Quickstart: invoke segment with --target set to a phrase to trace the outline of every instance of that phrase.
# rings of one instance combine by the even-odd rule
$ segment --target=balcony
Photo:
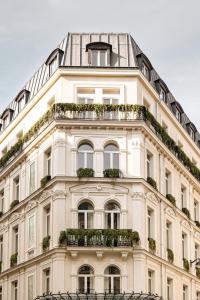
[[[80,247],[132,247],[138,245],[140,240],[138,232],[127,229],[66,229],[68,230],[60,232],[59,243],[61,246]]]
[[[39,296],[36,297],[35,300],[61,300],[59,299],[66,300],[109,300],[113,299],[120,300],[148,300],[162,300],[163,298],[155,294],[149,294],[151,293],[146,294],[141,292],[141,293],[114,293],[95,293],[97,292],[91,293],[71,293],[67,292],[65,293],[52,294],[50,293],[45,295]]]

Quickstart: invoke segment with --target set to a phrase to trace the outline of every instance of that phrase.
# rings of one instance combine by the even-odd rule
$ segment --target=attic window
[[[169,91],[169,90],[167,86],[164,81],[160,78],[155,81],[156,88],[158,92],[160,100],[161,100],[167,103],[167,94]]]
[[[166,102],[166,92],[165,91],[161,86],[159,96],[160,100],[162,100]]]
[[[193,139],[191,140],[195,140],[195,133],[193,129],[191,127],[190,132],[190,137]]]
[[[18,113],[20,112],[28,101],[30,93],[28,90],[24,89],[23,90],[22,89],[16,97],[15,100],[17,103],[17,109]]]
[[[153,67],[151,63],[147,57],[144,53],[139,53],[137,56],[139,68],[143,74],[147,79],[148,80],[150,81],[151,79],[151,70],[153,70]]]
[[[64,52],[61,49],[57,48],[49,55],[49,56],[46,61],[45,64],[48,66],[49,70],[48,69],[49,73],[49,76],[52,76],[53,74],[59,66],[61,63],[62,57]]]
[[[179,109],[177,108],[176,107],[176,111],[175,115],[177,119],[180,123],[182,122],[181,113]]]
[[[149,73],[150,75],[149,69],[145,63],[143,61],[142,64],[142,72],[145,77],[149,80],[149,76],[150,78]]]
[[[89,65],[97,67],[105,67],[110,66],[110,58],[112,50],[112,46],[109,44],[102,42],[93,42],[95,43],[91,43],[86,46],[86,52],[88,52],[88,61]]]
[[[2,122],[2,126],[4,130],[9,124],[12,120],[14,112],[12,109],[8,108],[3,112],[3,114],[1,116]]]
[[[187,126],[187,130],[189,134],[193,141],[195,141],[195,134],[197,130],[196,129],[196,128],[193,123],[192,124],[191,122],[186,125]]]

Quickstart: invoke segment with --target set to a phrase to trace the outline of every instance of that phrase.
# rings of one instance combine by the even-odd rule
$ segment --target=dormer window
[[[160,92],[159,96],[160,100],[167,102],[166,101],[166,93],[163,88],[160,88]]]
[[[57,69],[61,63],[62,57],[64,52],[61,49],[57,48],[49,55],[49,56],[46,61],[45,64],[47,65],[48,69],[49,77],[52,76]]]
[[[193,129],[191,129],[190,132],[190,137],[193,139],[191,140],[195,140],[195,133]]]
[[[86,46],[86,52],[88,52],[88,61],[89,65],[97,67],[105,67],[110,66],[110,58],[112,50],[112,46],[109,44],[102,42],[93,42],[95,43],[91,43]]]
[[[164,81],[160,78],[155,81],[156,90],[158,91],[159,97],[160,100],[166,102],[167,104],[167,94],[169,91],[167,86]]]
[[[196,129],[196,128],[193,123],[189,122],[186,126],[187,126],[187,130],[189,134],[193,141],[195,141],[195,134],[197,130]]]
[[[19,113],[23,108],[28,101],[29,99],[30,92],[28,90],[24,89],[20,91],[16,97],[15,100],[17,104],[17,112]]]
[[[177,110],[176,108],[176,114],[175,115],[178,121],[181,123],[181,113],[178,108]]]
[[[12,120],[14,112],[12,109],[8,108],[3,112],[2,116],[1,114],[2,126],[4,130],[9,124]]]
[[[145,63],[143,61],[142,63],[142,72],[144,76],[148,79],[149,79],[149,69]]]
[[[2,119],[3,123],[3,129],[5,129],[9,124],[9,115],[7,115]]]

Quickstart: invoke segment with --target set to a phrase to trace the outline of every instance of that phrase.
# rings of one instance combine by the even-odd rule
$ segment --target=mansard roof
[[[92,68],[88,60],[88,48],[91,47],[103,45],[109,48],[112,53],[109,66],[104,68],[134,68],[141,69],[141,60],[142,58],[149,68],[150,75],[149,79],[150,83],[157,92],[159,92],[158,86],[165,87],[166,95],[166,104],[174,114],[173,103],[176,102],[178,107],[180,105],[170,91],[166,84],[153,67],[152,64],[143,52],[129,33],[68,33],[66,37],[61,42],[51,53],[46,60],[35,73],[22,89],[29,92],[27,103],[31,100],[48,80],[50,76],[49,68],[49,64],[59,53],[58,66],[65,67],[76,67],[81,68],[88,67]],[[16,117],[19,112],[17,106],[16,96],[6,109],[12,109],[13,113],[12,121]],[[182,125],[187,131],[187,124],[192,123],[184,112],[182,111]],[[195,141],[197,145],[200,145],[200,134],[197,132],[195,136]]]

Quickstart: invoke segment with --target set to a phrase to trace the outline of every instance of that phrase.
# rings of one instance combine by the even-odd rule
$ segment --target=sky
[[[68,31],[75,32],[129,32],[150,60],[152,64],[175,97],[180,102],[188,116],[200,132],[200,114],[199,110],[200,94],[199,90],[200,84],[200,0],[95,0],[0,0],[0,113],[7,106],[23,87],[37,69],[46,59],[50,53],[65,36]]]

